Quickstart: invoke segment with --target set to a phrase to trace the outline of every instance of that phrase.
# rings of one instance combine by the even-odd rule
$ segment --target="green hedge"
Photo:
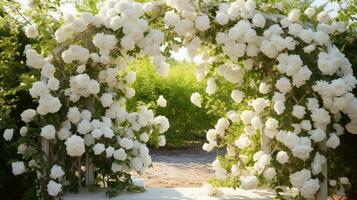
[[[169,75],[166,77],[162,77],[158,75],[153,65],[149,59],[141,59],[131,62],[129,67],[137,72],[137,79],[133,87],[136,89],[136,95],[130,101],[129,105],[133,106],[141,101],[147,103],[156,101],[159,95],[163,95],[167,102],[167,107],[158,107],[156,111],[157,115],[164,115],[170,120],[170,129],[166,132],[167,146],[169,148],[176,148],[188,145],[192,142],[205,139],[205,132],[214,125],[219,116],[215,116],[214,114],[207,114],[205,109],[197,107],[190,102],[191,93],[196,92],[203,93],[205,89],[204,82],[197,82],[195,76],[195,68],[193,65],[185,63],[177,63],[173,61],[169,62],[171,66]]]

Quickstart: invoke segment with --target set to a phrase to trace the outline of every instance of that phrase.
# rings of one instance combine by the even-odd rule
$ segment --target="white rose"
[[[116,160],[120,160],[123,161],[127,159],[127,154],[126,154],[124,149],[120,148],[120,149],[115,150],[113,154],[113,156]]]
[[[161,107],[166,107],[167,106],[167,102],[165,98],[164,99],[163,95],[160,95],[157,101],[157,104]]]
[[[4,133],[3,134],[3,138],[7,141],[11,141],[12,137],[13,137],[14,129],[5,129]]]
[[[36,115],[37,114],[36,110],[30,109],[26,109],[28,110],[23,111],[21,115],[22,121],[25,121],[23,122],[27,123],[31,122]]]
[[[268,118],[266,122],[265,123],[265,127],[268,129],[277,129],[279,124],[279,123],[276,119],[272,118]]]
[[[59,192],[60,193],[62,190],[62,185],[52,180],[51,179],[47,185],[47,190],[49,195],[52,196],[57,196]]]
[[[12,162],[11,164],[12,168],[12,172],[15,176],[18,175],[19,175],[25,172],[26,171],[25,166],[23,162]]]
[[[274,108],[275,112],[279,115],[283,113],[285,109],[285,107],[284,102],[279,100],[280,101],[276,101],[274,104]]]
[[[223,25],[227,24],[229,20],[229,15],[225,14],[227,13],[222,12],[218,12],[216,15],[215,20],[216,20],[218,24]]]
[[[275,85],[276,87],[280,92],[285,93],[289,92],[292,88],[291,84],[289,79],[285,77],[283,77],[278,80],[277,81]]]
[[[329,138],[326,142],[326,146],[333,149],[337,148],[340,144],[340,140],[338,136],[334,133],[332,134],[331,134]]]
[[[310,18],[315,15],[316,12],[314,8],[310,7],[308,7],[304,12],[305,15],[309,18]]]
[[[192,94],[190,99],[193,104],[199,107],[201,107],[201,103],[202,99],[201,95],[198,93],[196,92]]]
[[[169,129],[170,125],[168,119],[164,116],[159,116],[155,117],[154,121],[155,125],[159,125],[160,126],[159,129],[159,133],[163,133],[167,131]]]
[[[232,90],[231,94],[231,98],[233,99],[235,103],[240,103],[243,99],[244,95],[241,91],[237,90]]]
[[[275,169],[271,167],[269,168],[268,168],[264,171],[263,176],[266,180],[270,181],[271,180],[275,177],[277,173]]]
[[[250,145],[251,144],[251,140],[244,134],[242,134],[239,138],[239,139],[234,142],[235,146],[236,146],[240,149],[242,149]]]
[[[149,141],[149,135],[145,132],[140,135],[140,140],[145,143]]]
[[[304,106],[296,105],[294,105],[293,108],[292,115],[299,119],[302,119],[306,113],[305,108]]]
[[[55,91],[59,89],[59,80],[54,77],[53,77],[49,78],[49,79],[47,83],[47,87],[51,90]]]
[[[28,129],[28,127],[26,126],[22,126],[24,127],[21,127],[20,131],[20,135],[23,137],[27,135]]]
[[[40,135],[45,138],[49,140],[54,139],[55,139],[56,131],[54,126],[52,125],[47,125],[41,128],[41,132]]]
[[[255,14],[252,20],[252,21],[254,25],[255,26],[261,28],[263,28],[265,25],[266,20],[265,19],[263,15],[259,13],[258,13],[256,14]]]
[[[82,120],[82,121],[78,123],[77,128],[77,132],[83,135],[83,134],[90,133],[88,132],[92,131],[92,127],[90,122],[87,120]]]
[[[326,139],[326,134],[323,130],[318,128],[319,129],[315,129],[309,132],[310,136],[311,139],[316,143],[320,142]]]
[[[105,93],[101,96],[100,100],[104,108],[105,107],[109,107],[113,102],[113,94],[111,93]]]
[[[115,150],[113,147],[109,146],[110,147],[107,147],[105,151],[106,153],[106,157],[112,157]]]
[[[78,156],[82,156],[85,151],[84,139],[77,135],[73,135],[67,139],[65,143],[67,152],[68,155],[73,157]]]
[[[298,171],[294,173],[289,176],[290,183],[291,183],[293,187],[298,188],[302,187],[304,183],[310,179],[311,177],[311,172],[308,170],[304,169],[300,171]]]
[[[128,150],[133,148],[134,144],[133,141],[127,138],[122,138],[119,143],[122,148],[123,146],[123,148]]]
[[[33,83],[31,88],[29,90],[30,94],[33,98],[40,97],[44,95],[49,93],[49,91],[47,87],[47,84],[45,82],[41,81],[36,81],[38,82]]]
[[[25,144],[20,144],[17,149],[18,152],[16,153],[21,154],[23,155],[26,151],[27,149],[27,145]]]
[[[208,95],[211,95],[215,93],[216,89],[216,83],[214,78],[210,77],[211,78],[208,78],[206,90],[205,90]]]
[[[46,64],[42,67],[41,72],[41,76],[43,76],[47,78],[49,78],[53,77],[56,70],[55,69],[54,65],[50,64]]]
[[[68,111],[67,116],[68,120],[74,124],[76,124],[80,121],[80,117],[81,117],[80,113],[77,107],[70,107]]]
[[[35,24],[30,24],[32,25],[27,25],[25,28],[25,33],[26,37],[31,38],[35,38],[38,34],[37,25]]]
[[[279,151],[277,155],[276,156],[277,161],[281,164],[283,164],[287,162],[288,162],[289,158],[288,154],[286,153],[288,152],[283,151]]]
[[[309,180],[305,182],[299,190],[303,197],[307,198],[308,199],[313,198],[316,193],[319,189],[320,188],[319,181],[318,179],[309,179]]]
[[[101,143],[98,143],[93,146],[94,155],[99,155],[106,150],[105,145]]]
[[[57,133],[57,135],[58,139],[63,140],[67,139],[71,134],[70,130],[66,128],[61,128]]]
[[[288,16],[289,20],[293,22],[297,22],[299,20],[300,16],[301,15],[300,10],[295,8],[296,9],[292,9],[289,13]]]
[[[64,174],[65,176],[65,173],[62,168],[61,166],[55,164],[51,169],[50,173],[50,177],[53,179],[56,179],[62,177]]]
[[[195,25],[196,29],[197,29],[201,31],[207,31],[205,30],[209,29],[210,25],[210,21],[207,15],[200,15],[202,16],[198,16],[195,21]]]

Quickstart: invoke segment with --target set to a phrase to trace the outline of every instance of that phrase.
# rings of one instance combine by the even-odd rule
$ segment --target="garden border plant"
[[[143,55],[151,57],[159,74],[166,76],[170,66],[164,61],[171,51],[182,45],[188,50],[189,56],[196,57],[198,80],[207,80],[206,97],[194,92],[190,100],[200,108],[204,102],[217,109],[221,97],[219,87],[223,83],[231,83],[233,104],[224,106],[227,112],[207,134],[208,143],[204,143],[203,150],[210,151],[216,148],[227,148],[227,155],[216,159],[213,164],[218,182],[222,181],[230,186],[249,189],[262,185],[270,185],[281,199],[285,187],[297,189],[295,199],[327,198],[327,181],[326,166],[329,160],[329,151],[333,151],[340,143],[339,136],[346,130],[357,134],[357,99],[352,92],[357,82],[349,62],[331,40],[337,34],[345,31],[345,23],[331,21],[327,13],[322,11],[317,14],[314,8],[306,8],[303,15],[300,9],[293,8],[287,17],[279,14],[280,7],[271,7],[265,4],[257,4],[252,0],[218,3],[172,0],[164,2],[135,3],[129,0],[119,1],[108,0],[98,4],[98,14],[82,13],[77,18],[71,15],[65,16],[63,25],[54,34],[58,46],[45,58],[29,46],[25,50],[28,66],[37,69],[41,69],[41,79],[33,84],[29,94],[39,102],[37,110],[25,110],[21,116],[27,125],[20,129],[19,151],[24,154],[24,161],[12,162],[13,173],[17,175],[29,170],[38,171],[40,198],[55,197],[62,194],[62,184],[76,190],[81,182],[101,184],[109,187],[109,197],[124,189],[137,190],[143,189],[133,185],[128,172],[133,169],[141,172],[152,163],[145,143],[150,141],[161,146],[166,142],[161,134],[168,129],[168,120],[162,116],[154,117],[153,111],[143,105],[131,113],[125,110],[126,98],[131,98],[135,93],[131,86],[135,79],[135,73],[125,70],[125,60]],[[26,27],[26,35],[32,38],[38,35],[35,24]],[[348,179],[344,177],[331,186],[341,188],[348,184]],[[7,129],[4,133],[5,140],[11,141],[14,129]],[[340,123],[341,116],[347,116],[351,119],[346,126]],[[86,179],[81,178],[81,166],[86,166]],[[86,162],[79,158],[86,153]],[[218,194],[219,190],[212,190],[211,194]],[[89,173],[92,162],[94,173]]]

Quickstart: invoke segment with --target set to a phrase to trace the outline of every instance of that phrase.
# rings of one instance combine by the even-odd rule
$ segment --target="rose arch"
[[[352,92],[357,82],[349,62],[331,41],[332,37],[344,31],[344,23],[331,21],[323,12],[316,16],[314,10],[307,9],[304,14],[295,8],[286,16],[278,15],[277,9],[258,5],[252,0],[218,3],[182,0],[168,0],[164,2],[139,3],[129,0],[107,0],[98,4],[98,14],[82,13],[76,17],[69,15],[64,17],[63,24],[55,33],[56,47],[51,55],[41,55],[29,45],[26,49],[27,65],[41,74],[41,79],[33,83],[30,94],[38,104],[38,108],[25,110],[21,115],[25,125],[19,131],[22,137],[18,144],[26,143],[28,150],[21,161],[12,162],[13,173],[17,175],[29,171],[37,171],[39,195],[42,199],[62,197],[65,188],[74,192],[82,185],[99,185],[107,187],[109,196],[116,196],[121,190],[140,191],[144,189],[132,183],[129,172],[133,170],[142,172],[152,164],[147,145],[165,146],[164,132],[169,128],[169,120],[163,116],[156,116],[150,105],[138,105],[135,111],[126,111],[126,101],[135,95],[135,91],[131,86],[135,79],[135,72],[126,69],[126,62],[142,56],[150,57],[160,75],[166,76],[170,65],[165,61],[176,48],[185,47],[190,57],[195,57],[197,68],[197,79],[207,81],[206,94],[192,93],[191,100],[195,105],[209,107],[221,98],[219,91],[222,86],[231,88],[231,104],[224,108],[225,112],[214,127],[207,132],[207,141],[203,146],[204,151],[211,151],[215,148],[227,148],[226,155],[220,156],[212,163],[216,177],[215,183],[246,189],[267,185],[274,189],[279,197],[286,188],[295,188],[298,192],[296,199],[327,199],[327,165],[334,149],[340,144],[338,136],[346,130],[353,133],[357,133],[357,100]],[[347,125],[340,123],[341,118],[346,116],[350,119]]]

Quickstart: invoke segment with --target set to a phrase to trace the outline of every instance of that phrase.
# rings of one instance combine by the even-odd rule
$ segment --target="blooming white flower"
[[[285,111],[285,107],[284,102],[279,100],[280,101],[276,101],[274,104],[274,108],[275,112],[279,115],[283,113]]]
[[[27,123],[31,122],[36,115],[36,113],[37,115],[36,110],[30,109],[28,109],[26,110],[21,113],[22,122],[23,120],[26,124]]]
[[[67,152],[68,155],[74,157],[83,155],[84,151],[85,153],[84,139],[77,135],[73,135],[67,139],[65,143]]]
[[[54,126],[52,125],[47,125],[41,128],[41,132],[40,135],[45,138],[49,140],[54,139],[55,139],[56,131]]]
[[[255,26],[261,28],[263,28],[265,25],[266,20],[265,19],[263,15],[259,13],[258,13],[256,14],[255,14],[252,20],[252,21],[254,25]]]
[[[78,109],[77,107],[70,107],[68,111],[67,116],[68,120],[74,124],[77,124],[80,120],[81,114]]]
[[[47,185],[47,190],[49,195],[52,196],[57,196],[62,190],[62,185],[52,180],[51,179]]]
[[[263,176],[265,179],[269,181],[273,179],[277,174],[275,169],[271,167],[269,168],[268,168],[264,171]]]
[[[132,140],[127,138],[122,138],[119,143],[122,148],[123,146],[123,148],[128,150],[129,149],[133,148],[134,144]]]
[[[164,95],[160,95],[157,101],[157,104],[161,107],[166,107],[167,103],[166,99],[162,96]]]
[[[201,103],[202,99],[201,95],[197,92],[196,92],[192,94],[190,99],[193,104],[199,107],[201,107]]]
[[[209,77],[207,83],[206,92],[209,96],[210,95],[214,94],[216,90],[216,83],[214,78],[210,77],[210,79]]]
[[[26,170],[25,166],[23,162],[18,161],[16,162],[12,162],[11,165],[12,169],[12,173],[16,176],[17,175],[23,174]]]
[[[288,15],[289,20],[293,22],[297,22],[299,19],[301,14],[299,9],[295,8],[291,10]]]
[[[26,136],[28,131],[28,127],[26,126],[24,126],[20,128],[20,132],[19,132],[22,137]]]
[[[319,129],[315,129],[309,132],[310,136],[311,139],[316,143],[320,142],[326,139],[326,134],[323,129],[317,128]]]
[[[305,15],[310,18],[314,16],[316,12],[314,8],[310,7],[308,7],[304,12]]]
[[[289,79],[285,77],[283,77],[278,80],[277,81],[275,85],[278,90],[283,93],[287,93],[288,92],[292,89],[291,84]]]
[[[306,113],[305,108],[304,106],[296,105],[294,105],[293,108],[292,115],[299,119],[302,119]]]
[[[99,155],[106,150],[105,145],[101,143],[98,143],[93,146],[94,155]]]
[[[207,15],[201,15],[197,17],[195,21],[195,25],[196,29],[197,29],[201,31],[207,31],[205,30],[209,29],[210,25],[210,21]]]
[[[340,144],[340,140],[338,136],[334,133],[332,134],[331,134],[329,138],[326,142],[326,146],[333,149],[337,148]]]
[[[293,187],[297,188],[301,188],[305,182],[309,180],[311,177],[311,172],[309,170],[305,169],[298,171],[294,173],[289,176],[290,183],[291,183]]]
[[[105,149],[106,155],[106,157],[112,157],[115,150],[113,147],[110,146]]]
[[[316,193],[319,190],[320,186],[319,181],[318,179],[309,179],[309,180],[305,182],[299,190],[303,197],[308,198],[308,199],[313,198]]]
[[[244,94],[239,90],[232,90],[231,94],[231,98],[233,99],[235,103],[239,103],[243,100]]]
[[[5,129],[4,133],[3,134],[3,138],[7,141],[11,141],[12,137],[13,137],[14,129]]]
[[[287,162],[288,162],[289,158],[288,154],[286,153],[288,152],[283,151],[279,151],[277,155],[276,156],[277,161],[281,164],[283,164]]]
[[[243,134],[239,137],[240,138],[233,143],[240,149],[242,149],[250,145],[251,144],[251,140],[249,139],[247,135]]]
[[[55,91],[57,91],[59,88],[59,80],[54,77],[50,77],[47,83],[48,90],[49,89]]]
[[[120,148],[120,149],[115,150],[113,154],[113,157],[118,160],[122,160],[122,161],[127,159],[127,155],[124,149]]]
[[[36,24],[30,24],[32,25],[27,25],[25,28],[25,35],[29,38],[33,38],[37,37],[38,33],[37,26]]]
[[[100,99],[103,106],[104,107],[109,107],[113,102],[113,94],[111,93],[104,93],[101,97]]]
[[[61,166],[54,164],[56,165],[53,165],[50,172],[50,176],[52,179],[56,179],[62,177],[64,174],[65,176],[65,173],[62,168]]]

